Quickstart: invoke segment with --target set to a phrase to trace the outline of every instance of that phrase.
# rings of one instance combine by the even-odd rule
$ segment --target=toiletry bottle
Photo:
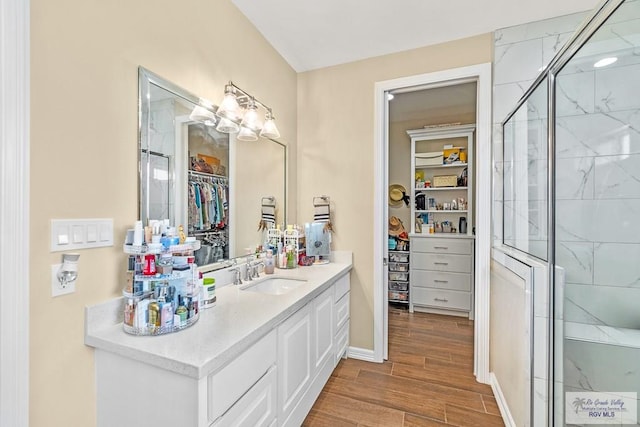
[[[186,324],[188,312],[187,308],[184,304],[184,297],[183,299],[181,295],[178,295],[178,307],[175,312],[175,314],[179,316],[180,320],[180,325],[182,325]]]
[[[272,251],[273,250],[267,250],[266,255],[264,262],[264,270],[265,274],[273,274],[275,266]]]
[[[294,246],[288,245],[286,249],[287,250],[286,255],[286,259],[287,265],[286,263],[286,268],[290,269],[295,267],[295,253],[293,247]]]
[[[135,308],[133,303],[133,299],[129,298],[125,307],[124,314],[124,323],[129,326],[134,326]]]
[[[173,325],[173,308],[172,303],[166,300],[165,292],[167,292],[167,288],[165,286],[159,298],[158,303],[160,307],[160,323],[162,328],[167,332],[170,330]]]
[[[152,276],[156,274],[156,268],[155,255],[153,254],[146,254],[144,260],[143,275],[148,276]]]
[[[140,246],[143,244],[144,234],[142,221],[136,221],[134,229],[134,234],[133,245],[136,246]]]
[[[148,325],[148,308],[150,301],[147,299],[143,299],[138,302],[136,309],[136,317],[137,327],[143,329],[147,329]]]
[[[216,300],[216,296],[215,291],[216,291],[215,278],[204,278],[202,286],[203,291],[202,302],[202,308],[207,308],[211,307],[215,304]]]
[[[154,329],[161,326],[160,307],[159,303],[156,299],[152,299],[149,304],[148,311],[148,324],[151,329]]]

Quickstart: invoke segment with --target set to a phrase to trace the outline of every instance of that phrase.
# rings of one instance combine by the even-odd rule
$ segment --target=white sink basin
[[[241,290],[261,293],[275,295],[282,295],[287,293],[305,283],[306,283],[306,280],[281,277],[269,277],[271,278],[259,279],[258,281],[250,282],[240,286]]]

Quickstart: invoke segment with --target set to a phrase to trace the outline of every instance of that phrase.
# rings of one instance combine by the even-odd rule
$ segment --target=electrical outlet
[[[51,279],[52,293],[52,297],[73,293],[75,292],[75,286],[76,280],[64,286],[60,282],[57,277],[57,274],[63,264],[55,264],[51,266]]]

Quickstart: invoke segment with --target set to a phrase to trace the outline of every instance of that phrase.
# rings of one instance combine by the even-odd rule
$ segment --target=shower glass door
[[[587,40],[555,74],[555,175],[554,248],[555,256],[554,421],[554,425],[638,425],[638,397],[640,393],[640,0],[622,2],[597,28]]]

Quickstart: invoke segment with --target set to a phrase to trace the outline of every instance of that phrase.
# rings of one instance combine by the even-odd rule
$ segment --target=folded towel
[[[330,209],[329,205],[318,205],[314,206],[314,222],[330,222]]]

